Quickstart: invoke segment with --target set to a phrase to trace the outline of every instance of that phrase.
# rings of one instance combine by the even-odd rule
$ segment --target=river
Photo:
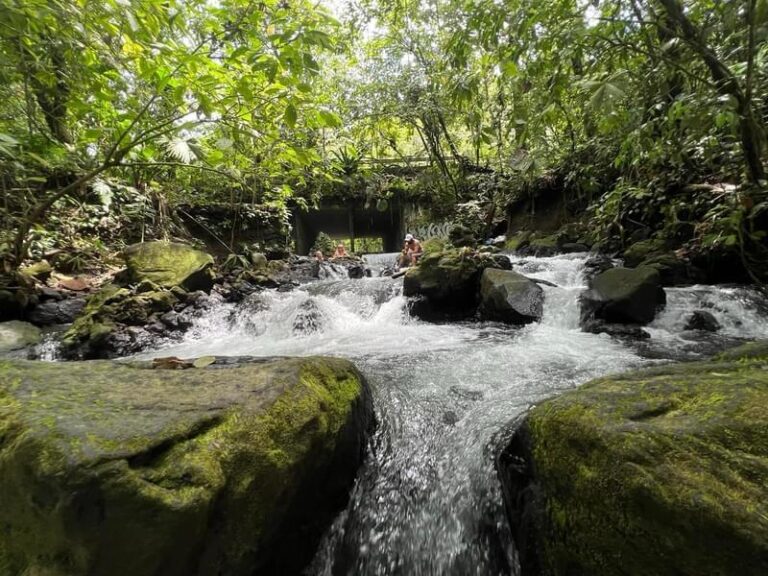
[[[648,329],[653,338],[638,344],[625,344],[606,336],[580,332],[578,298],[585,285],[583,273],[586,254],[527,259],[515,269],[528,275],[555,283],[557,287],[545,286],[545,310],[542,322],[519,328],[490,323],[431,324],[410,318],[399,280],[377,277],[354,280],[326,279],[288,292],[264,291],[238,304],[222,304],[202,316],[183,341],[145,356],[257,355],[335,355],[352,359],[372,385],[378,428],[349,503],[325,538],[311,569],[318,575],[447,575],[486,575],[515,573],[514,553],[502,509],[500,487],[493,467],[492,444],[507,423],[537,402],[599,376],[673,358],[692,358],[717,350],[738,339],[768,337],[768,314],[763,297],[751,289],[703,286],[668,289],[668,305]],[[701,307],[713,313],[723,327],[717,335],[694,334],[683,330],[688,314]],[[374,258],[369,261],[374,268],[387,262]]]

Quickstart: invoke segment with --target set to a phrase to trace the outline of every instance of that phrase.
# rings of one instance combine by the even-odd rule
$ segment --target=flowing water
[[[204,315],[183,342],[152,354],[190,357],[205,355],[336,355],[352,359],[368,379],[373,392],[378,428],[348,506],[327,536],[311,568],[314,574],[432,574],[483,575],[515,573],[514,557],[502,509],[500,489],[493,467],[491,447],[495,436],[533,404],[595,377],[658,361],[663,358],[694,357],[742,338],[768,337],[768,322],[763,298],[750,289],[701,286],[668,290],[669,305],[649,329],[653,337],[640,347],[623,344],[604,335],[585,334],[579,330],[578,294],[584,289],[583,267],[586,255],[565,255],[549,258],[529,258],[515,269],[558,286],[545,286],[545,311],[543,321],[519,329],[492,323],[429,324],[409,317],[400,281],[378,277],[355,280],[323,280],[286,293],[264,291],[237,305],[221,305]],[[686,319],[694,309],[709,309],[723,326],[721,336],[706,336],[683,332]],[[388,265],[389,256],[367,261],[370,266]]]

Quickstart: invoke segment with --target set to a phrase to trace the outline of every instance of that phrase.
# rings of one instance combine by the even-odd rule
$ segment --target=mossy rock
[[[449,243],[445,239],[438,237],[432,237],[421,242],[422,248],[424,254],[440,253],[447,249]]]
[[[652,257],[660,256],[668,252],[668,247],[666,241],[660,238],[652,238],[634,243],[625,250],[623,256],[625,265],[629,267],[634,267],[638,266],[644,261]]]
[[[213,270],[213,258],[208,254],[183,244],[157,241],[135,244],[125,249],[123,253],[127,268],[121,280],[128,283],[138,283],[149,281],[163,288],[179,286],[189,291],[201,290],[208,291],[212,288],[214,279]]]
[[[41,333],[39,328],[27,322],[15,320],[0,322],[0,354],[22,349],[37,344],[41,339]]]
[[[490,255],[480,256],[469,248],[426,254],[420,259],[418,266],[410,268],[404,276],[403,292],[405,296],[421,296],[430,304],[430,311],[438,315],[443,313],[449,315],[464,316],[474,314],[478,301],[477,295],[480,275],[485,267],[493,265]]]
[[[528,245],[530,238],[532,234],[530,231],[520,231],[506,240],[504,248],[509,251],[515,251]]]
[[[516,537],[524,575],[676,576],[768,574],[768,344],[730,352],[720,360],[665,366],[599,379],[537,406],[528,414],[496,461],[508,511]]]
[[[346,360],[315,358],[234,362],[221,358],[208,367],[173,370],[106,361],[62,363],[0,362],[0,527],[0,575],[40,574],[78,576],[157,576],[298,574],[314,553],[320,536],[345,502],[363,454],[372,418],[370,397],[359,372]]]
[[[123,318],[128,314],[135,313],[135,306],[124,307],[123,303],[131,297],[131,292],[127,289],[109,283],[89,297],[82,312],[69,329],[62,335],[62,344],[66,352],[82,347],[86,350],[86,357],[91,352],[97,350],[116,327],[115,322],[115,315]],[[140,308],[139,313],[146,319],[146,311]]]

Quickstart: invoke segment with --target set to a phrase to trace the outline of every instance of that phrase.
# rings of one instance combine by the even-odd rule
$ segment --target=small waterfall
[[[699,344],[689,349],[679,335],[691,311],[701,308],[712,312],[724,328],[719,338],[768,336],[764,298],[756,291],[739,288],[699,287],[667,289],[669,304],[650,327],[653,353],[608,337],[580,332],[578,296],[584,288],[584,255],[565,255],[548,258],[513,259],[516,271],[557,285],[545,286],[544,320],[520,328],[493,323],[430,324],[409,317],[400,282],[387,277],[317,281],[289,292],[263,291],[238,304],[221,304],[201,318],[182,343],[150,354],[154,356],[251,355],[335,355],[352,359],[371,384],[379,425],[369,455],[347,507],[325,539],[311,570],[317,575],[362,574],[482,575],[515,573],[499,488],[488,447],[497,432],[532,404],[594,378],[674,356],[679,350],[694,355],[702,352]],[[395,254],[365,257],[369,266],[386,265]]]
[[[366,265],[371,271],[373,276],[380,276],[382,271],[388,269],[393,269],[397,266],[400,255],[398,251],[393,253],[383,253],[367,254],[362,257]]]

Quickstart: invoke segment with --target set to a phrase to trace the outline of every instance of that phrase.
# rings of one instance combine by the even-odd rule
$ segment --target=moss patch
[[[330,498],[320,489],[330,483],[351,483],[360,457],[370,406],[360,375],[349,362],[335,359],[308,358],[174,371],[108,362],[55,364],[18,362],[0,364],[0,525],[0,566],[8,566],[3,576],[19,573],[133,575],[249,574],[277,562],[272,552],[289,540],[300,556],[302,538],[311,544],[318,535],[305,529],[293,504],[310,494],[318,493],[302,511],[310,516]],[[296,572],[295,559],[285,573]]]
[[[737,353],[730,354],[727,360],[665,366],[597,380],[534,408],[516,436],[526,439],[526,454],[531,475],[526,494],[528,517],[534,519],[527,533],[533,534],[541,569],[546,574],[635,575],[768,574],[768,358],[763,344],[760,352],[736,361]],[[508,486],[515,484],[513,467],[501,468],[502,481]]]

